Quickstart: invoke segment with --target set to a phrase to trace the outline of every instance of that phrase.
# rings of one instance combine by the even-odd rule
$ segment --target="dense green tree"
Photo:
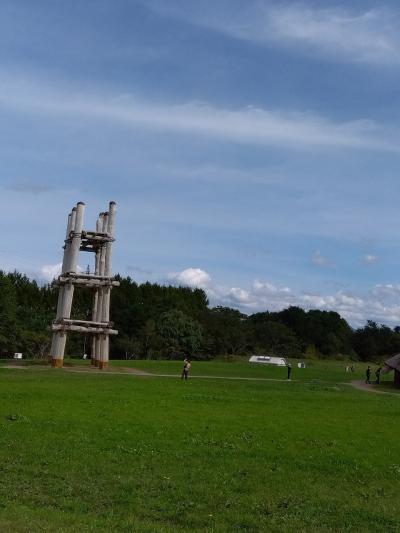
[[[255,323],[250,316],[250,320],[252,323],[252,335],[260,352],[272,354],[291,356],[301,356],[300,343],[293,330],[284,324],[270,320],[269,314],[260,313],[256,318]],[[264,315],[264,319],[260,320],[261,316],[259,315]]]
[[[201,325],[195,320],[186,315],[181,311],[177,309],[172,309],[162,313],[157,324],[157,328],[160,340],[164,348],[164,352],[167,357],[171,359],[180,357],[184,354],[191,356],[200,351],[203,338]]]
[[[17,347],[19,351],[23,353],[27,356],[31,358],[37,358],[44,359],[48,357],[49,352],[51,344],[51,337],[50,333],[46,331],[42,332],[23,330],[18,337],[18,343]]]
[[[111,339],[111,356],[119,358],[163,358],[181,357],[183,353],[193,356],[207,358],[228,354],[276,353],[288,356],[315,357],[335,357],[345,355],[366,360],[381,360],[400,351],[400,327],[390,328],[371,321],[354,331],[337,312],[314,310],[307,311],[293,306],[279,312],[261,312],[248,316],[237,310],[226,307],[209,308],[207,297],[204,290],[147,283],[137,284],[133,279],[117,276],[121,286],[112,291],[111,316],[120,335]],[[0,271],[0,356],[10,356],[15,351],[21,351],[30,356],[44,357],[48,354],[51,338],[49,327],[55,316],[58,292],[57,287],[49,285],[41,286],[24,275],[17,272],[7,273]],[[91,291],[76,289],[74,298],[73,317],[83,319],[90,317],[92,298]],[[84,351],[90,353],[91,338],[72,333],[68,338],[67,354],[83,356]]]
[[[145,324],[141,327],[140,333],[142,340],[143,347],[142,351],[143,355],[146,359],[151,357],[151,351],[153,348],[155,340],[157,337],[157,333],[156,324],[154,320],[150,318],[150,319],[146,320]]]
[[[4,354],[11,352],[15,349],[16,333],[16,316],[17,304],[16,289],[9,276],[0,270],[0,353]]]
[[[381,359],[400,352],[400,333],[398,328],[392,329],[384,325],[379,325],[375,322],[369,320],[366,325],[362,328],[357,329],[354,333],[353,338],[353,342],[354,348],[360,359],[367,360]]]
[[[246,333],[247,329],[246,320],[247,322],[247,316],[234,309],[219,306],[210,310],[208,314],[207,323],[207,332],[211,339],[209,346],[214,356],[218,354],[237,354],[246,352],[247,344],[247,337]]]

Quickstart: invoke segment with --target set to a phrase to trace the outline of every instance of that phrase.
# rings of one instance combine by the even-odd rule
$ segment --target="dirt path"
[[[118,371],[108,368],[109,369],[104,369],[100,371],[95,367],[80,368],[76,367],[70,367],[66,366],[61,370],[74,373],[80,373],[103,374],[108,374],[127,375],[131,374],[137,376],[152,376],[153,374],[147,372],[137,368],[129,367],[122,368]]]
[[[110,368],[99,371],[96,367],[89,366],[84,368],[64,366],[61,370],[65,372],[74,373],[82,373],[98,375],[131,375],[143,377],[166,378],[180,379],[180,374],[170,374],[150,373],[140,369],[132,367],[126,367],[119,370],[118,371]],[[192,375],[191,375],[189,379],[214,379],[233,380],[256,381],[289,382],[297,381],[295,380],[267,378],[227,376]],[[0,368],[15,369],[28,369],[51,370],[51,366],[8,364],[10,365],[1,365]]]
[[[67,365],[62,368],[63,371],[79,373],[120,374],[120,375],[131,374],[141,376],[149,376],[154,375],[136,368],[128,367],[121,368],[119,371],[115,371],[112,369],[105,369],[99,372],[97,368],[89,366],[87,367],[80,367],[82,368]],[[0,365],[0,370],[1,368],[10,369],[27,370],[31,369],[38,370],[50,370],[53,368],[49,365],[36,365],[14,364],[6,364],[4,365]]]
[[[393,396],[398,396],[398,394],[387,391],[378,390],[375,385],[365,383],[364,381],[355,380],[350,382],[350,384],[353,388],[364,391],[380,394],[388,394]]]
[[[29,370],[30,369],[46,370],[51,368],[50,366],[34,365],[6,364],[2,364],[4,365],[0,365],[0,369],[4,368],[7,369]]]
[[[93,369],[80,369],[64,367],[63,370],[68,372],[81,373],[95,373],[101,375],[105,374],[120,375],[125,375],[129,374],[137,376],[148,377],[158,377],[179,379],[181,374],[170,374],[150,373],[139,369],[133,368],[125,369],[125,371],[117,371],[110,369],[99,371],[95,368]],[[234,380],[257,381],[266,381],[287,382],[287,379],[259,378],[246,377],[226,376],[193,375],[191,375],[189,379],[215,379]]]

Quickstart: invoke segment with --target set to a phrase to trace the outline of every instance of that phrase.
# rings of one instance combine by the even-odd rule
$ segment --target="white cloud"
[[[386,9],[354,10],[339,8],[315,7],[306,2],[279,3],[275,2],[255,2],[250,0],[238,6],[230,0],[221,11],[214,2],[207,10],[201,5],[181,3],[174,0],[165,4],[153,1],[152,6],[158,13],[183,19],[193,24],[224,33],[232,37],[260,44],[296,47],[296,54],[303,49],[306,53],[323,56],[347,62],[355,62],[375,64],[398,64],[400,60],[400,17],[398,11]]]
[[[198,102],[192,102],[174,105],[140,102],[132,97],[118,95],[108,96],[53,87],[48,83],[36,83],[31,80],[9,76],[0,72],[0,107],[41,115],[51,119],[58,118],[117,124],[123,127],[146,128],[157,131],[168,131],[181,134],[199,135],[231,142],[265,146],[281,146],[294,149],[323,148],[369,149],[398,152],[397,131],[390,132],[372,121],[363,119],[345,122],[335,122],[309,112],[292,112],[250,106],[238,109],[224,109]]]
[[[373,264],[377,262],[378,258],[376,255],[371,254],[367,254],[363,256],[363,262],[368,265],[369,265]]]
[[[61,274],[61,271],[62,263],[56,263],[58,264],[43,265],[40,269],[39,273],[38,274],[39,279],[44,280],[42,281],[50,282]]]
[[[286,286],[279,286],[267,281],[255,280],[249,288],[229,287],[214,283],[210,275],[205,271],[199,268],[189,268],[178,273],[170,274],[169,279],[180,285],[204,288],[209,298],[211,305],[231,306],[249,314],[261,311],[279,311],[290,306],[298,306],[306,310],[315,309],[330,311],[336,311],[352,325],[356,327],[363,325],[370,319],[380,323],[385,323],[392,326],[400,324],[400,306],[399,302],[400,290],[400,285],[376,285],[364,294],[353,294],[348,291],[340,290],[332,294],[322,294],[312,291],[294,291]]]
[[[205,289],[211,287],[211,278],[207,272],[199,268],[188,268],[180,272],[173,272],[168,274],[168,280],[178,285],[182,286],[186,286],[196,288],[201,288]]]
[[[43,281],[48,283],[52,281],[58,277],[61,273],[62,263],[52,264],[44,265],[40,268],[38,272],[34,273],[34,277],[38,279],[39,281]],[[77,272],[81,272],[81,273],[85,271],[85,269],[78,265],[77,268]]]
[[[251,296],[249,292],[243,289],[235,287],[234,287],[229,290],[228,297],[232,302],[236,302],[239,305],[243,305],[254,304],[254,300]]]
[[[287,288],[279,288],[267,283],[262,284],[264,288],[255,290],[262,285],[259,283],[253,286],[253,290],[251,294],[255,300],[254,310],[269,310],[278,311],[291,305],[295,305],[307,310],[312,309],[317,309],[337,312],[354,326],[362,325],[369,319],[392,325],[400,325],[400,306],[397,301],[400,293],[400,286],[378,286],[373,288],[365,294],[353,294],[341,290],[333,294],[320,294],[313,292],[294,292]]]
[[[318,249],[313,255],[312,259],[312,263],[317,266],[325,268],[335,268],[336,264],[331,261],[325,257],[321,255],[320,251]]]
[[[322,54],[326,54],[334,57],[338,56],[345,61],[356,61],[376,64],[383,63],[400,63],[399,17],[397,13],[377,9],[356,13],[340,9],[312,8],[297,4],[289,6],[270,8],[266,13],[267,23],[266,30],[272,31],[273,39],[295,44],[303,44]],[[260,38],[268,39],[267,33],[260,34]]]
[[[398,300],[400,296],[400,284],[378,284],[373,288],[372,293],[374,297],[380,300],[390,300],[388,299]]]

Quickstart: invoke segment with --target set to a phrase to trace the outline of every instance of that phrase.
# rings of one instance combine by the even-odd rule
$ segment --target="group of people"
[[[371,384],[371,369],[369,365],[366,370],[366,379],[365,383],[367,384]],[[375,384],[379,384],[380,382],[380,377],[382,369],[381,367],[380,367],[376,369],[375,373],[376,379],[374,383]]]
[[[190,359],[187,357],[185,357],[182,371],[181,375],[181,379],[186,381],[188,379],[191,366]],[[375,370],[376,381],[375,379],[374,384],[380,384],[380,377],[382,369],[381,366]],[[371,384],[371,368],[369,365],[366,370],[366,379],[365,384]],[[288,363],[287,368],[287,380],[291,380],[292,367],[291,363]],[[350,366],[352,367],[346,366],[346,372],[352,371],[353,373],[355,369],[353,365]]]

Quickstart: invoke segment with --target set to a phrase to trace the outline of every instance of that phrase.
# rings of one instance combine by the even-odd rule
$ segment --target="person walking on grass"
[[[184,362],[183,371],[182,369],[181,379],[186,381],[188,379],[189,371],[191,367],[191,364],[189,358],[185,357]]]
[[[375,372],[376,380],[376,384],[380,385],[380,377],[382,368],[380,366]]]
[[[371,370],[369,365],[366,370],[366,382],[364,383],[369,384],[370,384]]]
[[[287,379],[290,380],[291,380],[291,377],[292,367],[291,363],[288,363],[287,368]]]

